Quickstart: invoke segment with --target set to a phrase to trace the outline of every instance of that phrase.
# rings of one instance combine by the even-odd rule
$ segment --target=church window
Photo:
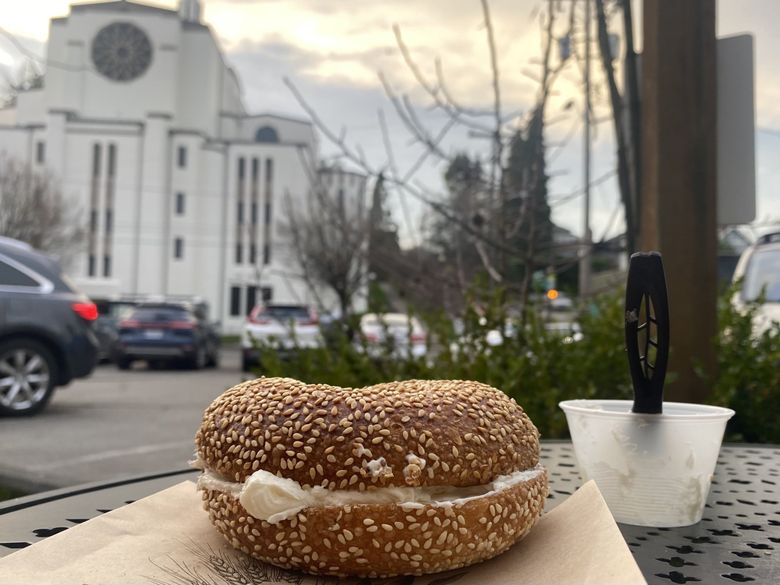
[[[151,41],[143,30],[129,22],[116,22],[103,27],[93,39],[91,50],[92,61],[97,71],[112,81],[129,82],[141,76],[149,67],[152,61],[153,50]]]
[[[115,185],[115,179],[117,163],[117,145],[114,143],[109,143],[107,149],[107,158],[105,184],[104,215],[105,223],[103,237],[103,277],[111,277],[112,265],[111,255],[112,253],[112,237],[114,213]]]
[[[240,316],[241,298],[241,287],[237,286],[231,286],[230,291],[230,316]]]
[[[101,144],[95,143],[93,146],[92,171],[92,177],[94,178],[99,177],[100,173],[101,151]]]
[[[276,129],[270,126],[263,126],[256,131],[255,138],[255,142],[262,143],[279,143],[279,137]]]
[[[255,306],[257,302],[257,297],[258,287],[254,285],[250,285],[246,287],[246,314],[251,313]]]
[[[265,215],[264,222],[266,227],[263,234],[263,264],[270,264],[271,233],[271,222],[273,194],[273,178],[274,170],[273,161],[270,157],[265,159],[265,170],[264,207]]]
[[[112,143],[108,145],[108,157],[107,172],[109,177],[114,177],[116,168],[116,145]]]
[[[187,164],[187,150],[186,146],[179,146],[178,149],[177,162],[179,168],[186,168]]]
[[[97,256],[98,228],[98,224],[100,201],[99,192],[100,190],[99,183],[101,172],[102,145],[96,141],[92,146],[92,161],[90,191],[89,228],[88,248],[87,252],[88,256],[88,260],[87,273],[89,277],[94,277],[97,273]]]

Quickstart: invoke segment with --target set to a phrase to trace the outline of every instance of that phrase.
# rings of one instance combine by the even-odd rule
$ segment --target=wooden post
[[[711,383],[698,376],[697,369],[711,379],[715,375],[716,359],[713,341],[717,333],[716,132],[715,0],[687,0],[680,2],[665,0],[643,0],[642,114],[642,162],[640,244],[642,250],[659,250],[663,255],[669,291],[671,344],[669,369],[674,381],[667,385],[666,399],[694,402],[706,401]]]

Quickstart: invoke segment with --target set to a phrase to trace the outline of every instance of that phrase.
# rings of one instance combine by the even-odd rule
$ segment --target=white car
[[[244,371],[248,371],[258,363],[259,357],[258,345],[271,345],[281,352],[292,351],[302,348],[317,348],[323,345],[317,312],[311,307],[304,305],[291,305],[270,304],[256,306],[248,316],[241,335],[242,355],[242,366]]]
[[[368,313],[361,317],[360,325],[361,339],[357,341],[358,348],[362,349],[364,340],[367,351],[371,355],[381,355],[385,347],[392,343],[394,357],[405,357],[409,355],[416,358],[425,356],[427,352],[427,338],[425,330],[419,320],[415,317],[400,313],[386,313],[382,314]]]
[[[771,233],[760,237],[756,242],[742,253],[733,276],[733,282],[741,282],[740,290],[731,301],[738,310],[744,309],[747,303],[758,300],[763,292],[765,296],[764,301],[755,314],[753,325],[753,334],[760,335],[776,322],[780,322],[780,233]]]
[[[562,342],[567,344],[581,341],[584,337],[579,323],[575,322],[554,321],[552,322],[545,323],[544,327],[547,332],[553,335],[560,337]]]

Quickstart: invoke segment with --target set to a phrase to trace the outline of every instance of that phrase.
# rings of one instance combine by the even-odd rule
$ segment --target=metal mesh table
[[[703,521],[689,528],[655,529],[624,525],[619,526],[649,584],[688,583],[732,583],[737,582],[780,583],[780,554],[774,554],[780,543],[780,448],[730,445],[722,449]],[[0,556],[6,555],[105,512],[185,480],[194,480],[198,473],[189,469],[168,473],[64,489],[10,501],[0,506]],[[577,489],[581,481],[571,443],[566,442],[545,442],[542,446],[542,458],[550,473],[550,494],[548,509],[554,507]]]

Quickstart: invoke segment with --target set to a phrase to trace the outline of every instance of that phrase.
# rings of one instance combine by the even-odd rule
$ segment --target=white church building
[[[201,21],[199,0],[181,0],[178,11],[127,1],[113,1],[71,5],[69,15],[51,20],[43,87],[20,93],[14,106],[0,111],[0,153],[52,173],[65,196],[72,198],[81,211],[87,231],[86,242],[69,272],[87,294],[197,295],[209,301],[213,318],[222,322],[225,333],[237,331],[254,302],[312,303],[328,294],[313,295],[300,276],[283,219],[287,197],[299,202],[310,193],[312,173],[317,167],[317,138],[310,122],[285,116],[248,113],[242,100],[240,81],[227,63],[211,30]],[[336,181],[344,189],[365,190],[365,178],[347,172]]]

